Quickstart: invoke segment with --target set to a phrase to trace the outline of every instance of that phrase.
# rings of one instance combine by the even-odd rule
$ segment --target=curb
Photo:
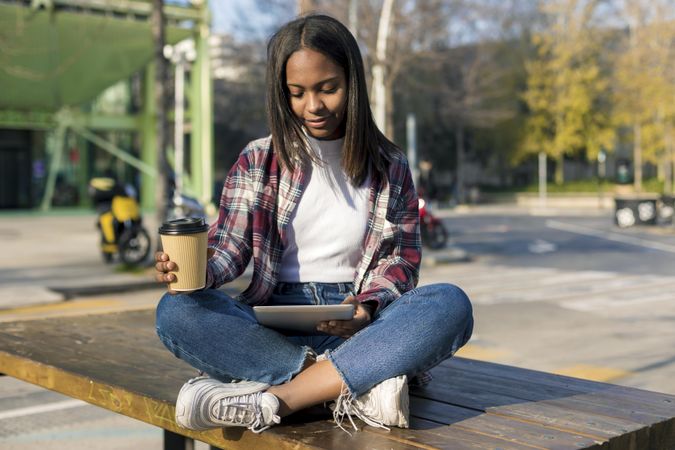
[[[143,281],[136,283],[112,284],[88,286],[58,287],[46,287],[50,290],[62,295],[66,301],[79,296],[92,296],[108,294],[157,289],[163,287],[155,281]]]
[[[435,267],[440,265],[465,262],[469,262],[472,259],[466,251],[458,247],[448,247],[441,250],[429,250],[428,253],[423,253],[422,263],[422,267]]]

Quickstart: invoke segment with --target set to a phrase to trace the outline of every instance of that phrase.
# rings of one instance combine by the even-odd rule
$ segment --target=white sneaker
[[[259,433],[280,422],[280,418],[277,414],[279,409],[279,400],[272,394],[264,392],[270,385],[251,381],[245,381],[233,383],[223,383],[205,376],[201,376],[192,379],[183,385],[179,393],[176,404],[176,422],[181,426],[192,430],[199,431],[226,426],[242,426],[246,427],[255,433]]]
[[[334,420],[340,425],[345,415],[351,420],[352,414],[372,426],[382,428],[389,426],[396,426],[402,428],[409,428],[409,400],[407,378],[406,374],[385,380],[378,384],[365,393],[355,399],[350,399],[348,394],[343,394],[337,399],[334,409]]]

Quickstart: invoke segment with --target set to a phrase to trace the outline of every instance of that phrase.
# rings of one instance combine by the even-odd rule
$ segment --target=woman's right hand
[[[179,292],[170,289],[169,283],[176,281],[176,276],[170,272],[178,270],[177,264],[169,259],[169,255],[163,252],[159,251],[155,253],[155,262],[156,260],[155,269],[156,269],[155,280],[159,283],[167,283],[167,289],[170,294],[175,294]],[[207,248],[207,260],[211,258],[215,254],[215,250],[212,248]]]
[[[170,271],[175,271],[177,268],[177,264],[169,259],[169,255],[163,252],[159,251],[155,253],[155,262],[156,260],[155,269],[156,269],[155,280],[159,283],[166,283],[168,288],[169,283],[176,281],[176,276]],[[172,291],[169,287],[168,292],[171,293],[176,293],[176,291]]]

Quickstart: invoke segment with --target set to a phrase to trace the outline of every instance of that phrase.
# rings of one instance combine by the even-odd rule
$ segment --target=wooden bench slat
[[[95,346],[89,346],[90,353],[83,354],[81,350],[65,347],[66,343],[62,340],[54,339],[47,341],[34,341],[42,344],[27,352],[24,344],[13,354],[84,377],[121,387],[131,392],[142,393],[151,397],[170,402],[175,402],[175,397],[182,384],[187,378],[196,374],[195,370],[172,356],[162,358],[150,357],[143,351],[132,352],[126,357],[113,360],[110,355],[101,354]],[[157,372],[151,372],[144,369],[150,360],[157,365]],[[166,396],[173,396],[173,399],[167,399]],[[0,333],[0,343],[3,337]]]
[[[675,407],[671,408],[660,403],[656,404],[650,404],[623,396],[614,396],[601,393],[604,391],[594,392],[586,388],[579,390],[543,385],[536,382],[500,378],[490,374],[467,373],[451,367],[446,366],[435,369],[434,373],[443,379],[482,392],[508,396],[517,399],[541,402],[586,412],[597,413],[613,417],[621,418],[648,425],[673,417],[675,413]],[[604,389],[604,385],[599,385],[599,389]]]
[[[467,372],[489,374],[501,379],[515,379],[542,385],[573,390],[581,392],[591,392],[604,393],[613,396],[636,400],[646,404],[665,408],[669,411],[675,411],[675,395],[661,392],[656,392],[606,383],[575,378],[562,375],[553,374],[494,363],[486,363],[479,361],[461,358],[452,358],[443,362],[439,367],[450,367]]]
[[[571,432],[577,432],[597,439],[608,438],[612,436],[637,430],[642,428],[646,425],[628,420],[606,416],[597,413],[580,411],[566,407],[551,405],[544,402],[532,402],[513,397],[483,392],[470,386],[455,386],[438,383],[416,391],[416,395],[421,395],[454,405],[477,409],[484,409],[486,412],[541,424],[547,426]]]
[[[410,395],[410,408],[414,416],[445,425],[451,425],[472,418],[485,412],[439,402],[432,399],[421,397],[417,395]]]
[[[531,450],[538,447],[508,441],[510,440],[497,438],[486,433],[477,433],[471,430],[466,430],[456,427],[451,427],[414,417],[411,420],[411,429],[404,429],[392,428],[390,432],[376,429],[369,429],[370,433],[395,435],[412,442],[418,441],[423,448],[434,448],[452,450],[498,449],[503,450]]]
[[[547,376],[536,376],[539,372],[509,367],[505,372],[509,372],[512,378],[505,377],[499,369],[503,366],[497,365],[478,365],[469,360],[450,360],[443,363],[438,369],[443,372],[442,377],[446,377],[450,380],[457,379],[462,385],[475,386],[474,380],[481,380],[489,383],[480,385],[480,389],[505,392],[513,385],[521,387],[524,391],[519,391],[518,396],[532,400],[537,400],[536,404],[547,405],[585,412],[593,412],[605,416],[624,419],[643,424],[648,431],[648,435],[643,431],[635,434],[634,444],[639,448],[675,448],[674,416],[675,410],[671,395],[555,375]],[[569,394],[547,400],[538,400],[537,395],[553,393],[547,389],[559,390],[561,395],[565,390]],[[479,370],[467,371],[454,366],[470,366]],[[528,397],[527,392],[529,388],[535,395]]]
[[[481,415],[458,424],[457,427],[479,433],[479,432],[511,441],[515,443],[526,444],[551,450],[558,450],[578,448],[591,449],[598,449],[603,448],[602,441],[578,434],[546,427],[532,423],[516,421],[503,417],[497,416]]]
[[[100,383],[95,380],[75,374],[0,350],[0,366],[7,375],[38,385],[110,410],[180,434],[188,436],[215,446],[233,449],[272,448],[283,450],[291,449],[372,448],[383,448],[399,450],[407,450],[423,448],[394,438],[368,432],[354,433],[350,436],[338,428],[330,421],[304,423],[300,425],[284,425],[275,427],[259,435],[254,434],[242,428],[226,428],[201,432],[195,432],[178,427],[174,420],[175,408],[173,404],[138,394],[110,384]]]
[[[410,403],[416,403],[416,411],[415,415],[428,420],[446,420],[451,417],[452,429],[460,429],[521,445],[532,445],[536,447],[551,449],[594,448],[602,448],[599,444],[600,440],[579,434],[547,427],[541,424],[519,421],[507,417],[487,415],[475,411],[471,414],[466,414],[459,420],[454,420],[457,416],[455,412],[456,406],[434,400],[412,397]]]
[[[300,424],[276,426],[259,435],[267,434],[269,438],[274,438],[306,446],[308,448],[336,449],[345,448],[363,449],[370,448],[382,448],[400,450],[408,450],[424,448],[429,448],[422,445],[417,445],[411,441],[398,438],[395,435],[372,433],[370,428],[365,428],[358,432],[350,431],[351,435],[336,427],[332,421],[323,421],[319,422],[309,422]],[[227,437],[229,442],[245,434],[253,434],[241,428],[224,428],[223,434]]]

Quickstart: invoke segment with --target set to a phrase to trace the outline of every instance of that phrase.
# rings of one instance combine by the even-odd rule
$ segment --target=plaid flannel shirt
[[[222,193],[218,219],[209,229],[209,247],[215,249],[215,254],[208,260],[206,287],[216,288],[240,276],[253,257],[253,272],[251,284],[237,299],[248,304],[257,305],[266,303],[277,283],[285,238],[291,215],[304,189],[306,176],[303,170],[289,171],[281,166],[273,149],[271,136],[251,142],[242,152],[226,178]],[[369,200],[369,216],[367,229],[362,246],[363,253],[353,279],[356,297],[360,302],[375,301],[380,309],[417,285],[421,254],[419,227],[418,199],[407,162],[402,154],[385,155],[389,161],[387,177],[372,177]]]

